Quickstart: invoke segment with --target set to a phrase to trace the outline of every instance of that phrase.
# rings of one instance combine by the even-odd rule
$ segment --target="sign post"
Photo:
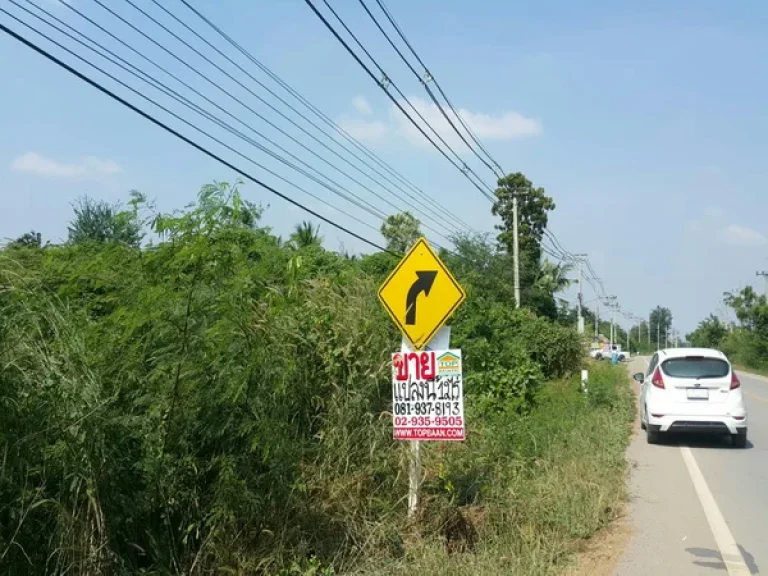
[[[410,441],[408,513],[412,517],[418,509],[418,496],[421,479],[420,441],[462,441],[466,435],[463,405],[463,375],[461,350],[450,348],[450,328],[443,325],[466,298],[466,294],[424,238],[420,238],[403,258],[379,289],[379,299],[403,335],[401,351],[392,355],[393,407],[393,438]]]

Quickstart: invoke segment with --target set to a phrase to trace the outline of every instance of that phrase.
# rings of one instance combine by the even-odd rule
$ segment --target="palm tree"
[[[319,234],[320,226],[315,227],[310,221],[305,221],[300,224],[296,225],[294,232],[291,234],[290,239],[291,244],[297,249],[305,248],[313,246],[321,246],[323,238]]]
[[[572,266],[565,264],[555,264],[546,259],[541,263],[539,276],[536,282],[538,287],[543,290],[552,294],[561,292],[569,287],[573,280],[566,276],[572,271]]]

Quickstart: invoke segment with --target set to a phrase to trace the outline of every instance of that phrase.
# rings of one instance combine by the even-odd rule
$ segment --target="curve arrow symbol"
[[[406,306],[405,325],[414,325],[416,322],[416,304],[419,294],[423,292],[427,296],[428,296],[437,275],[437,271],[416,271],[417,279],[409,289],[406,300]]]

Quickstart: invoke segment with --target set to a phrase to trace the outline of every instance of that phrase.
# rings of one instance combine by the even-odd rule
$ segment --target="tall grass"
[[[376,281],[364,271],[384,266],[381,254],[358,264],[314,246],[299,251],[282,245],[268,230],[237,225],[236,202],[217,202],[210,189],[200,203],[182,213],[155,219],[164,242],[141,249],[114,243],[0,250],[0,574],[318,574],[366,572],[491,573],[509,570],[540,574],[561,566],[577,539],[586,537],[607,520],[620,499],[629,401],[620,372],[601,366],[585,399],[574,381],[561,379],[581,362],[577,335],[485,295],[474,299],[455,319],[456,343],[466,350],[468,442],[426,447],[423,505],[417,520],[408,520],[405,509],[407,446],[391,439],[389,354],[400,342],[376,299]]]

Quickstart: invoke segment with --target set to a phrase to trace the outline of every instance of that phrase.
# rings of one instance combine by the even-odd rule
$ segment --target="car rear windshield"
[[[728,363],[721,359],[698,356],[690,356],[688,357],[675,358],[667,360],[662,363],[664,373],[675,378],[689,378],[693,379],[712,378],[722,378],[728,375],[730,368]]]

